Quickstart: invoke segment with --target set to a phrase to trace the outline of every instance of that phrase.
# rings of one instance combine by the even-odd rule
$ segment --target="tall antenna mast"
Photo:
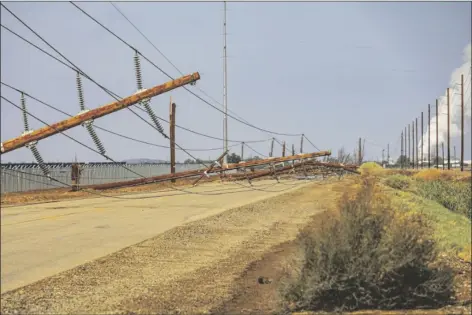
[[[225,153],[228,149],[228,139],[227,116],[227,44],[226,37],[227,33],[226,28],[226,0],[224,3],[224,75],[223,94],[224,100],[223,98],[224,116],[223,127],[224,149]],[[227,165],[227,155],[225,155],[224,158],[223,163]]]

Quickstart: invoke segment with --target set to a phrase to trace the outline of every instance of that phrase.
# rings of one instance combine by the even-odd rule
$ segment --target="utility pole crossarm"
[[[1,154],[6,153],[17,149],[23,147],[28,143],[46,138],[77,126],[87,121],[102,117],[138,103],[143,100],[151,98],[177,88],[196,81],[200,79],[199,72],[194,73],[145,90],[115,102],[90,110],[86,112],[51,125],[40,128],[22,136],[5,141],[1,145]]]

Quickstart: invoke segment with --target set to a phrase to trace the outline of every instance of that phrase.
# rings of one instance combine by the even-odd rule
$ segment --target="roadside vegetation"
[[[434,169],[429,170],[424,170],[419,172],[412,177],[398,174],[389,175],[385,179],[385,184],[393,188],[414,193],[429,200],[435,201],[451,211],[463,215],[469,219],[472,219],[472,193],[470,180],[460,178],[456,179],[450,174]]]
[[[408,193],[404,196],[399,192],[395,193],[381,184],[379,178],[385,170],[373,164],[361,167],[362,176],[352,189],[347,191],[330,219],[320,222],[317,228],[301,232],[298,238],[302,255],[287,268],[285,278],[280,288],[284,311],[351,311],[361,309],[398,309],[437,308],[450,304],[454,295],[454,272],[440,257],[445,243],[437,236],[436,223],[437,218],[414,206],[418,201],[416,196]],[[393,177],[388,180],[399,189],[410,188],[410,180],[402,177]]]

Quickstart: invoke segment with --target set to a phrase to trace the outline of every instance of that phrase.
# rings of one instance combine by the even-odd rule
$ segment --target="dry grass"
[[[280,290],[287,310],[315,310],[338,311],[379,308],[384,309],[431,307],[442,306],[450,302],[453,285],[453,273],[436,259],[438,253],[431,222],[423,215],[417,212],[395,209],[386,194],[373,178],[366,176],[356,188],[354,194],[345,194],[339,206],[338,212],[328,222],[322,222],[320,228],[310,232],[302,232],[299,237],[302,254],[301,261],[292,265],[293,269],[287,271],[287,282]]]

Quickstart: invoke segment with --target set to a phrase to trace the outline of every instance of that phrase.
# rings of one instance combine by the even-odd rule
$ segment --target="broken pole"
[[[25,146],[28,143],[41,140],[75,127],[87,121],[102,117],[125,108],[129,107],[142,101],[156,96],[201,79],[198,72],[197,72],[165,83],[134,94],[118,101],[93,109],[78,115],[33,131],[30,133],[14,138],[1,143],[0,148],[1,154],[9,152]]]

